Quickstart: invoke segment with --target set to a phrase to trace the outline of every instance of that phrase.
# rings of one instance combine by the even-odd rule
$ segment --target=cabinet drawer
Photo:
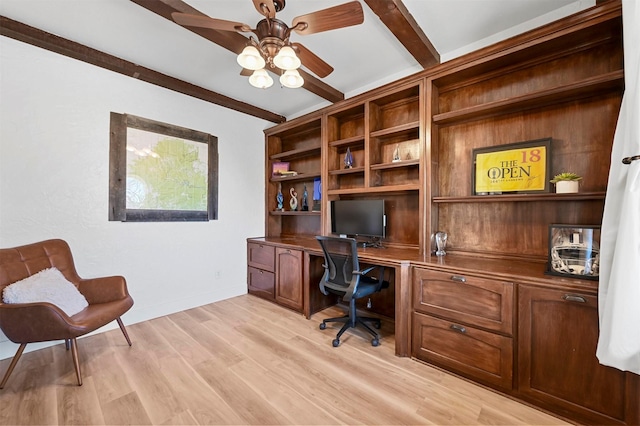
[[[413,291],[414,309],[419,312],[436,315],[447,319],[490,330],[498,331],[511,336],[513,331],[514,299],[513,283],[494,280],[458,274],[414,268],[413,285]]]
[[[417,358],[443,367],[459,373],[465,376],[505,389],[512,389],[513,365],[513,345],[512,338],[481,330],[461,324],[440,319],[414,312],[412,328],[412,355]]]
[[[275,272],[275,248],[274,246],[257,243],[253,243],[249,242],[247,248],[247,257],[248,265],[252,266],[256,268],[266,270],[271,272]]]
[[[248,292],[269,299],[274,299],[274,294],[275,282],[274,273],[267,271],[251,267],[248,267],[247,279],[248,281]]]

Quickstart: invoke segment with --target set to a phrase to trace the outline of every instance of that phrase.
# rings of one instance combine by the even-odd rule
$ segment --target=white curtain
[[[622,0],[625,73],[625,91],[614,139],[601,234],[599,301],[600,334],[597,350],[597,356],[601,364],[640,374],[640,158],[627,165],[621,163],[622,158],[640,155],[640,0]]]

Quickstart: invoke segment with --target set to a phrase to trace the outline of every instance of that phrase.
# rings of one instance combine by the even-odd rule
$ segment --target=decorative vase
[[[344,160],[345,169],[351,169],[353,166],[353,157],[349,147],[348,147],[346,151],[345,157]]]
[[[577,193],[579,188],[579,181],[575,180],[566,180],[564,181],[559,181],[555,183],[556,189],[556,193]]]

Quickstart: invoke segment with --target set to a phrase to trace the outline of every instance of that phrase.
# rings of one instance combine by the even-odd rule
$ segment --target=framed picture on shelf
[[[286,175],[284,174],[289,171],[290,163],[288,162],[276,162],[272,163],[272,176],[275,177]]]
[[[551,138],[545,138],[536,140],[520,142],[503,145],[474,149],[472,153],[472,187],[473,195],[487,195],[549,192],[550,186],[549,180],[551,155]]]
[[[553,224],[549,226],[549,248],[547,274],[564,276],[575,278],[598,280],[599,274],[600,226]]]

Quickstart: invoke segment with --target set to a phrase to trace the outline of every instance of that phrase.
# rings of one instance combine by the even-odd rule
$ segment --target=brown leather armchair
[[[134,301],[129,294],[124,277],[117,276],[83,279],[77,275],[69,245],[64,240],[54,239],[13,248],[0,249],[0,296],[7,285],[21,280],[48,268],[55,267],[62,273],[67,280],[74,284],[90,304],[77,314],[70,316],[53,304],[47,303],[7,304],[0,299],[0,328],[11,341],[20,345],[0,385],[0,389],[3,388],[28,343],[57,340],[64,340],[67,350],[71,349],[78,385],[82,385],[82,381],[77,350],[76,338],[98,329],[116,319],[130,347],[131,342],[120,317],[132,307]]]

